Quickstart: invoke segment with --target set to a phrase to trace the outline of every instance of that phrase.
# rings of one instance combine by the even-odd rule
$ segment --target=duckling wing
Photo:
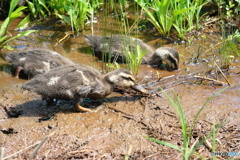
[[[46,49],[42,49],[38,48],[39,49],[35,49],[24,52],[21,52],[18,54],[22,56],[20,57],[26,57],[26,59],[24,63],[29,63],[33,62],[37,65],[44,64],[46,65],[47,63],[49,67],[49,70],[60,66],[67,65],[74,65],[74,63],[66,58],[62,56],[58,53],[54,51]],[[26,55],[23,55],[24,54]]]
[[[119,42],[120,42],[119,39],[120,41],[119,37],[113,36],[115,37],[111,37],[95,36],[86,36],[85,34],[85,40],[87,43],[89,45],[94,48],[95,54],[100,58],[102,58],[102,54],[105,53],[107,53],[111,55],[111,56],[115,56],[112,54],[116,53],[119,53],[121,51],[120,48],[121,46]]]
[[[36,92],[44,97],[63,99],[74,99],[77,97],[89,97],[89,93],[90,95],[96,89],[98,85],[97,81],[94,80],[99,79],[100,79],[101,75],[102,74],[100,74],[94,70],[90,70],[90,68],[82,66],[76,66],[72,65],[74,66],[65,66],[59,67],[48,72],[44,74],[41,74],[36,76],[28,82],[23,85],[22,88],[25,89]]]
[[[34,52],[26,51],[22,51],[24,52],[9,52],[4,55],[4,58],[15,68],[22,67],[24,71],[25,74],[33,76],[34,75],[41,73],[43,73],[50,70],[50,64],[47,62],[43,60],[43,56],[40,56]]]
[[[87,44],[94,48],[95,54],[98,58],[102,59],[102,58],[107,61],[110,58],[112,61],[123,62],[125,61],[125,54],[126,52],[129,48],[129,39],[128,39],[124,36],[85,36],[85,41],[86,39]],[[106,56],[102,54],[106,53]]]
[[[57,52],[45,49],[39,49],[34,49],[26,51],[16,52],[10,52],[5,54],[4,57],[6,60],[16,68],[18,67],[22,67],[26,75],[34,75],[47,72],[48,71],[51,69],[61,66],[66,65],[73,65],[74,63],[57,53]]]
[[[5,59],[6,60],[12,65],[15,66],[19,66],[23,65],[23,63],[26,59],[27,52],[7,52],[9,53],[5,53],[3,56]]]

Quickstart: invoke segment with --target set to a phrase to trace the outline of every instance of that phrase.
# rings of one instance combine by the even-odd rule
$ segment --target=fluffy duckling
[[[146,90],[137,84],[131,72],[125,69],[121,69],[115,70],[106,74],[102,74],[93,68],[88,66],[82,65],[70,65],[66,66],[63,66],[53,69],[46,73],[37,75],[32,79],[24,84],[21,88],[32,91],[42,95],[43,99],[54,99],[75,100],[75,106],[78,111],[86,111],[88,112],[92,110],[84,108],[79,104],[84,98],[101,99],[107,96],[112,93],[115,85],[125,87],[130,87],[137,91],[141,92],[146,93]]]
[[[26,51],[15,52],[11,52],[5,53],[4,57],[15,69],[15,77],[19,79],[19,75],[20,71],[24,71],[25,74],[31,77],[36,76],[34,75],[41,74],[47,72],[51,69],[61,66],[66,65],[70,65],[74,64],[73,62],[60,55],[60,54],[54,51],[43,49],[37,48],[39,49],[34,49]]]
[[[140,46],[142,51],[147,51],[146,55],[144,56],[142,60],[142,64],[157,65],[161,65],[164,61],[168,66],[170,71],[171,70],[176,70],[178,69],[179,59],[179,55],[178,51],[170,47],[161,47],[159,48],[154,52],[150,46],[149,46],[141,40],[137,38],[126,36],[115,35],[110,37],[94,36],[89,36],[85,35],[85,40],[89,46],[93,47],[93,48],[97,57],[101,59],[104,52],[110,54],[111,60],[115,60],[118,62],[125,62],[125,57],[126,49],[131,51],[136,54],[136,48],[137,44]]]

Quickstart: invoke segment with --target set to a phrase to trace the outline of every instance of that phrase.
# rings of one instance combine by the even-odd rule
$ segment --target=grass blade
[[[230,87],[225,87],[227,88],[224,88],[215,93],[210,97],[209,97],[202,107],[201,107],[197,113],[194,117],[194,119],[191,126],[190,130],[191,134],[190,132],[191,135],[193,128],[195,125],[200,114],[205,107],[214,97],[222,92],[228,88]]]
[[[181,149],[177,146],[170,143],[158,140],[147,136],[143,136],[150,140],[157,143],[164,145],[179,151],[181,152]]]

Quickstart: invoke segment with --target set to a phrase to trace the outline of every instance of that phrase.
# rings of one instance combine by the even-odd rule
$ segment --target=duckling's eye
[[[130,77],[122,77],[124,76],[120,77],[129,81],[133,81],[134,80]]]

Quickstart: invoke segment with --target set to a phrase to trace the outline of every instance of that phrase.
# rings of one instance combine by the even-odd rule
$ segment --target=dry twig
[[[227,85],[227,83],[217,80],[211,78],[199,76],[197,75],[195,75],[192,77],[202,79],[215,82],[216,83],[218,83],[222,85]]]
[[[213,19],[209,21],[204,23],[204,27],[205,26],[211,23],[218,21],[220,18],[216,18],[214,19]]]
[[[35,147],[37,144],[38,146],[37,145],[38,150],[36,152],[37,154],[37,152],[43,144],[46,140],[44,140],[46,137],[46,139],[54,134],[56,132],[54,132],[49,135],[43,138],[43,140],[40,142],[39,140],[38,142],[23,149],[18,151],[15,153],[6,157],[5,157],[0,160],[4,160],[12,157],[19,154],[19,153],[23,152],[28,149]],[[34,153],[36,153],[34,151],[31,155]],[[37,149],[34,150],[35,151]]]
[[[130,144],[128,151],[125,155],[125,159],[129,159],[132,151],[133,146],[131,145]]]
[[[205,144],[209,149],[210,150],[214,149],[213,148],[212,144],[210,143],[208,139],[207,140],[205,135],[204,134],[204,139],[206,139]]]
[[[52,133],[44,137],[42,140],[37,146],[34,150],[29,157],[29,160],[30,160],[34,159],[36,155],[39,150],[50,136],[51,136],[56,132],[52,132]]]
[[[41,142],[38,142],[25,148],[14,153],[14,154],[4,157],[3,160],[7,159],[19,154],[19,153],[24,152],[24,151],[33,147],[39,144]]]
[[[3,160],[4,148],[2,146],[0,149],[0,160]]]
[[[67,38],[68,36],[73,35],[73,33],[69,33],[67,34],[57,42],[54,46],[58,46],[56,45],[60,43]]]
[[[220,68],[216,62],[215,63],[215,64],[220,72],[223,76],[227,82],[230,87],[231,87],[231,84],[230,83]]]

